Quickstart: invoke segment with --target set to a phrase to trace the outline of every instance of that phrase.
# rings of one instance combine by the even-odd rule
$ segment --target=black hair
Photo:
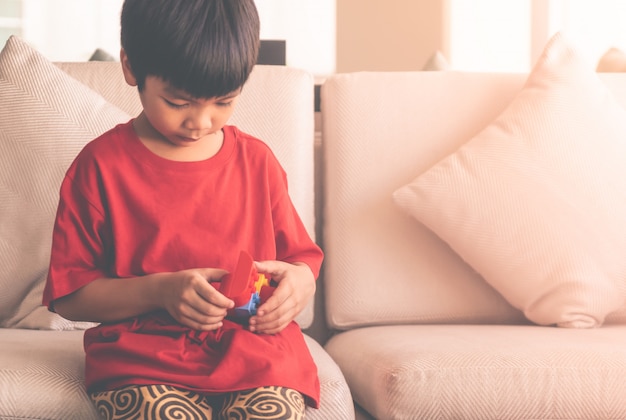
[[[132,72],[141,91],[147,76],[156,76],[196,98],[211,98],[223,96],[236,91],[244,85],[257,60],[260,24],[257,10],[253,0],[125,0],[121,15],[121,46],[125,50]]]

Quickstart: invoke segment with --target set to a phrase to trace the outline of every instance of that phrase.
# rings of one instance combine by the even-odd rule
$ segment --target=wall
[[[336,0],[255,0],[261,22],[261,39],[286,39],[287,65],[306,69],[316,75],[323,76],[334,72],[335,68],[335,6]]]
[[[337,21],[336,34],[336,72],[345,72],[365,70],[378,71],[420,70],[432,55],[438,50],[448,57],[448,42],[446,36],[448,0],[336,0],[336,17]]]

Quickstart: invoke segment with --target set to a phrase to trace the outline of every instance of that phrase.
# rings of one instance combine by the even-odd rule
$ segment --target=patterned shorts
[[[92,393],[91,397],[101,417],[108,420],[131,419],[135,420],[190,419],[206,420],[215,419],[282,419],[303,419],[306,406],[302,395],[295,390],[279,387],[265,387],[215,396],[209,396],[164,385],[150,385],[146,386],[133,386],[111,391]]]

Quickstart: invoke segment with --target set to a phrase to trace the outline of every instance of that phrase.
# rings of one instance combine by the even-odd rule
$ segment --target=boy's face
[[[154,76],[148,76],[145,81],[144,87],[140,93],[145,115],[152,126],[170,143],[176,146],[185,147],[193,146],[205,140],[222,129],[233,113],[240,92],[236,91],[223,97],[206,99],[194,98],[182,91],[175,89],[168,83]]]

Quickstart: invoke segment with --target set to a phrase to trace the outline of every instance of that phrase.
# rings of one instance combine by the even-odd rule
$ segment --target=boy
[[[62,184],[54,232],[50,268],[43,301],[46,306],[68,319],[101,322],[99,326],[85,331],[86,386],[100,413],[107,418],[169,418],[187,414],[191,418],[236,417],[303,418],[306,403],[316,408],[319,402],[319,384],[316,367],[294,319],[315,292],[315,281],[323,256],[306,231],[289,198],[285,173],[266,144],[226,124],[233,111],[238,97],[256,61],[259,39],[259,20],[253,0],[125,0],[121,18],[121,64],[126,81],[137,88],[144,109],[138,117],[116,127],[86,145],[70,167]],[[274,292],[245,326],[225,317],[235,304],[212,285],[236,265],[240,250],[248,251],[257,261],[256,269],[278,283]]]

